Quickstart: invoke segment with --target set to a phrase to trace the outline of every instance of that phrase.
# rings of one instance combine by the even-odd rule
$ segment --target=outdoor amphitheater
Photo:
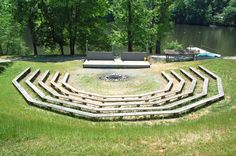
[[[152,76],[161,84],[154,90],[143,93],[129,94],[120,94],[123,92],[116,92],[111,95],[95,91],[88,91],[74,82],[77,75],[73,71],[69,72],[50,71],[48,70],[41,71],[40,69],[33,70],[29,67],[18,74],[12,82],[18,91],[19,91],[30,106],[34,106],[44,110],[58,113],[94,121],[139,120],[147,120],[171,118],[179,118],[185,115],[195,112],[196,110],[201,111],[202,108],[214,103],[224,98],[224,92],[221,78],[213,71],[208,70],[207,67],[199,66],[171,70],[164,70]],[[104,79],[95,78],[94,81],[98,81],[97,84],[101,81],[106,81],[103,83],[117,83],[118,80],[121,84],[127,81],[134,81],[129,78],[129,73],[132,73],[132,70],[120,69],[127,75],[112,73],[106,75]],[[208,86],[212,83],[214,87],[216,87],[217,92],[213,92]],[[111,86],[110,91],[114,90]],[[132,87],[132,82],[130,86]]]

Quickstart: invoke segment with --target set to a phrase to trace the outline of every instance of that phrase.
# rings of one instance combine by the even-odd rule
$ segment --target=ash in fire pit
[[[120,81],[124,81],[128,79],[129,77],[127,75],[123,75],[115,73],[111,73],[113,74],[104,75],[99,77],[100,80],[111,81],[115,82]]]

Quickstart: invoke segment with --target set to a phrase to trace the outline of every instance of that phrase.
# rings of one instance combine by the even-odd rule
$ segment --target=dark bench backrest
[[[89,60],[114,60],[114,56],[112,52],[95,52],[89,51],[91,52],[87,52],[87,56],[86,59]]]
[[[122,52],[121,55],[121,60],[126,61],[144,61],[144,58],[148,56],[148,53],[144,52]]]

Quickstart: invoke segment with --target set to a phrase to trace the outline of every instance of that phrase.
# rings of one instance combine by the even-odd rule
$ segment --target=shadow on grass
[[[12,65],[12,62],[3,62],[5,63],[0,63],[0,74],[4,72],[6,69]]]
[[[85,58],[84,56],[78,55],[70,56],[72,55],[57,56],[59,55],[42,55],[38,56],[28,56],[12,57],[11,60],[14,61],[22,61],[39,62],[53,62],[51,63],[62,62],[71,61],[80,60],[84,60]]]

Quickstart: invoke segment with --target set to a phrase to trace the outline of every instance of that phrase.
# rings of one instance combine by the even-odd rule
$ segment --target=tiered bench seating
[[[161,75],[166,79],[168,83],[165,88],[166,89],[157,90],[152,92],[144,93],[146,94],[129,95],[122,95],[110,96],[106,96],[98,94],[96,94],[79,90],[72,86],[68,83],[69,75],[70,77],[69,73],[66,73],[61,83],[64,88],[71,92],[78,94],[82,97],[83,97],[83,95],[91,97],[98,98],[101,100],[104,99],[122,99],[137,98],[141,99],[142,98],[151,97],[157,95],[161,93],[168,92],[172,89],[174,83],[173,82],[171,78],[164,72],[162,72]]]
[[[29,77],[30,78],[26,80],[26,82],[40,97],[44,99],[46,98],[47,101],[48,99],[51,100],[51,98],[49,99],[50,98],[44,95],[46,94],[44,94],[31,83],[40,72],[39,70],[35,70],[37,71]],[[174,97],[167,98],[165,101],[165,99],[158,101],[161,102],[169,101],[169,100],[178,97],[172,96]],[[102,105],[98,105],[101,107],[102,106],[117,106],[117,104],[106,104]],[[131,104],[128,103],[129,104],[122,103],[124,104],[118,104],[119,106],[124,105],[131,105]],[[43,86],[46,84],[42,84],[41,80],[39,83],[40,83],[42,87]],[[148,103],[148,105],[151,104],[156,104],[156,102],[152,102],[154,103]],[[47,74],[44,74],[43,78],[44,80]],[[137,103],[132,103],[132,104],[133,105],[137,105]],[[182,96],[184,96],[184,94],[179,95]],[[45,90],[49,90],[51,89],[47,89]],[[186,93],[189,94],[189,92]],[[57,96],[56,96],[57,98],[59,97]],[[46,88],[48,87],[43,87]],[[48,73],[47,71],[46,73]],[[96,105],[95,103],[94,105]],[[58,100],[57,101],[58,103]]]
[[[49,71],[46,71],[39,80],[40,71],[39,69],[34,72],[29,76],[28,76],[31,72],[31,68],[28,68],[21,73],[12,81],[14,85],[23,96],[29,104],[54,111],[71,115],[76,116],[92,119],[113,119],[119,117],[123,117],[121,119],[127,117],[142,116],[161,117],[178,116],[191,111],[198,108],[221,99],[224,97],[224,92],[221,78],[212,72],[205,68],[199,65],[200,72],[194,68],[190,67],[190,71],[196,75],[194,76],[185,70],[181,69],[180,70],[183,75],[185,75],[190,82],[187,90],[183,91],[183,87],[186,81],[174,71],[170,72],[179,80],[179,84],[175,91],[168,91],[171,92],[176,92],[171,96],[165,96],[159,99],[157,97],[155,100],[156,95],[146,97],[148,100],[139,100],[127,102],[125,100],[124,102],[120,101],[116,102],[109,101],[109,103],[98,101],[100,100],[86,99],[85,95],[81,98],[78,96],[71,96],[72,91],[66,90],[69,94],[62,93],[62,86],[57,83],[58,78],[60,73],[57,72],[53,77],[50,85],[57,90],[53,90],[46,82],[49,76]],[[206,97],[208,93],[208,89],[209,79],[205,75],[209,75],[213,79],[211,80],[216,80],[218,93],[215,95],[210,97]],[[196,85],[199,81],[194,77],[196,76],[203,80],[202,81],[202,91],[199,93],[194,93]],[[32,93],[29,94],[22,86],[21,84],[24,79],[26,84],[32,89]],[[43,92],[39,87],[35,85],[35,81],[39,78],[38,82],[39,86],[47,92]],[[68,82],[68,74],[66,74],[62,82]],[[31,94],[35,94],[40,98],[38,99],[34,98]],[[164,91],[163,95],[169,93]],[[80,95],[75,92],[72,94]],[[45,94],[49,92],[49,95]],[[124,97],[120,97],[121,100]],[[202,72],[206,73],[203,75]]]
[[[166,98],[164,97],[180,93],[182,90],[184,86],[185,82],[185,80],[180,77],[176,72],[172,71],[171,70],[171,74],[179,81],[179,85],[178,85],[177,89],[171,92],[168,92],[154,96],[150,97],[140,98],[106,98],[100,99],[86,98],[89,99],[98,100],[102,102],[102,103],[115,102],[125,102],[140,101],[144,101],[148,102],[148,101],[157,99],[162,98]],[[50,82],[53,88],[54,88],[60,93],[66,95],[74,96],[79,97],[81,97],[82,96],[75,93],[71,92],[70,92],[61,87],[61,84],[57,83],[58,79],[59,79],[60,73],[58,72],[56,72],[54,76]]]

